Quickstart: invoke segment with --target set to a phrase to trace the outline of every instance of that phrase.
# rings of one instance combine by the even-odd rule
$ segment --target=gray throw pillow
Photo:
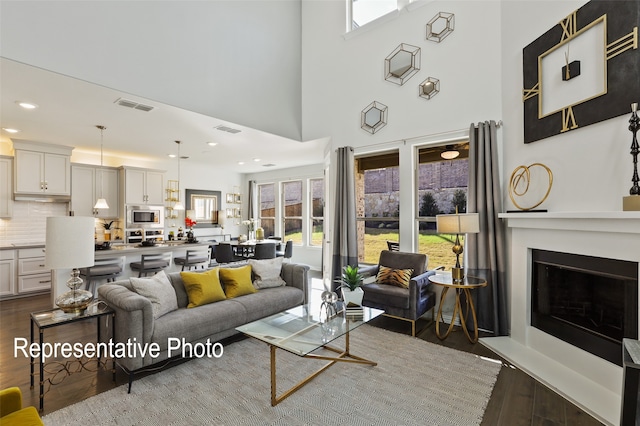
[[[286,282],[280,276],[283,258],[281,257],[277,257],[272,259],[257,260],[251,259],[248,262],[252,269],[254,276],[253,286],[257,289],[261,289],[273,287],[285,286]]]
[[[165,314],[178,309],[177,299],[175,291],[164,271],[160,271],[152,277],[144,278],[131,277],[130,281],[135,292],[149,299],[152,304],[154,320]]]

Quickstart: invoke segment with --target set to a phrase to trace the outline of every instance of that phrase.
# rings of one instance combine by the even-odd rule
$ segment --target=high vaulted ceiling
[[[75,153],[98,153],[100,148],[100,132],[95,125],[107,126],[104,132],[104,156],[120,158],[123,164],[130,164],[133,159],[166,160],[168,154],[177,154],[176,139],[181,141],[181,156],[189,156],[190,160],[206,163],[214,167],[249,173],[322,162],[324,147],[323,141],[300,142],[136,96],[3,58],[0,58],[0,124],[2,128],[17,128],[21,131],[13,136],[2,130],[2,140],[14,139],[29,140],[76,147]],[[124,99],[154,108],[149,112],[119,105],[117,101]],[[23,110],[16,101],[28,101],[39,105],[35,110]],[[217,143],[213,147],[207,143]]]

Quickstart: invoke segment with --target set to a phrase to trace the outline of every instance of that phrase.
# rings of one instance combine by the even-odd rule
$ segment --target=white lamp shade
[[[222,228],[224,228],[226,218],[225,213],[223,210],[219,210],[218,213],[218,225]]]
[[[185,208],[183,204],[179,201],[177,201],[173,207],[173,210],[185,210]]]
[[[94,252],[95,248],[94,233],[95,235],[95,219],[91,217],[69,216],[60,216],[56,217],[48,217],[46,223],[46,236],[45,267],[52,269],[69,269],[93,266],[95,256]]]
[[[99,198],[94,206],[94,209],[108,209],[109,207],[107,202],[106,199],[102,198]]]
[[[437,229],[438,233],[449,234],[479,233],[479,213],[467,213],[465,214],[460,214],[438,215],[436,217]]]

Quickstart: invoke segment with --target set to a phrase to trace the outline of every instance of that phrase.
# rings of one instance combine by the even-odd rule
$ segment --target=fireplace
[[[623,338],[638,339],[638,263],[629,261],[535,249],[532,252],[532,261],[531,326],[536,328],[617,365],[622,365],[621,350]]]

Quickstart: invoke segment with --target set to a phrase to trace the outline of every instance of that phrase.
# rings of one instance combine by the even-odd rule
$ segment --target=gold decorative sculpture
[[[509,185],[509,195],[514,206],[523,211],[529,211],[541,205],[547,198],[551,190],[553,182],[553,174],[549,167],[541,163],[534,163],[528,166],[521,165],[515,168],[511,175]],[[516,201],[516,197],[523,197],[529,190],[531,182],[531,169],[535,167],[541,167],[548,173],[548,186],[545,194],[538,202],[530,206],[524,207]]]

